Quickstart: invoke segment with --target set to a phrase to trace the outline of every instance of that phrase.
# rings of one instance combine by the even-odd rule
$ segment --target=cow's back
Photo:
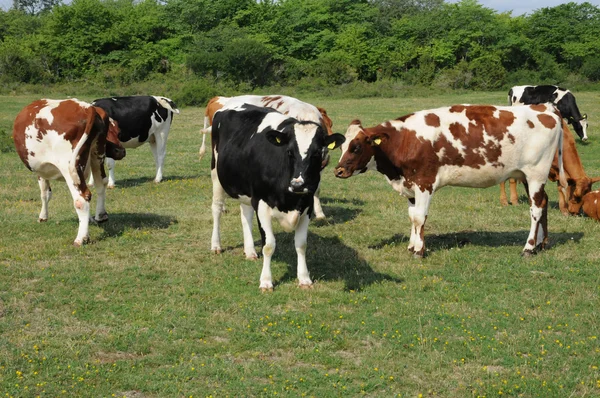
[[[493,106],[471,106],[460,105],[418,112],[396,121],[391,121],[390,125],[401,131],[404,137],[402,158],[405,164],[421,165],[425,162],[438,170],[437,176],[439,187],[446,185],[484,187],[493,185],[506,179],[511,170],[520,170],[524,164],[536,164],[544,157],[548,145],[556,145],[561,131],[561,120],[558,113],[549,105],[505,107]]]

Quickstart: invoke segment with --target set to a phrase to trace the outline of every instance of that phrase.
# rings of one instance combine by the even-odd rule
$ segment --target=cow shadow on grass
[[[473,231],[461,231],[455,233],[432,235],[425,235],[425,243],[427,251],[432,251],[447,250],[451,248],[461,248],[468,245],[484,246],[491,247],[514,246],[522,247],[525,245],[529,231],[499,232]],[[547,248],[564,244],[569,241],[579,242],[585,234],[580,232],[574,233],[562,233],[550,232],[548,237],[549,241]],[[385,239],[373,245],[367,246],[371,249],[381,249],[386,246],[395,245],[406,248],[408,246],[409,236],[402,234],[396,234],[390,238]]]
[[[310,275],[313,281],[344,281],[344,291],[359,291],[370,285],[386,281],[398,283],[403,283],[405,279],[374,271],[366,260],[361,257],[356,250],[346,245],[337,237],[324,237],[309,232],[306,258]],[[275,281],[275,285],[297,280],[297,256],[294,245],[294,233],[289,233],[276,233],[277,249],[272,259],[287,262],[287,270],[280,280]]]
[[[126,230],[155,230],[166,229],[178,222],[175,217],[159,215],[150,213],[110,213],[108,221],[96,225],[103,229],[103,232],[98,239],[103,240],[107,238],[112,238],[122,236]]]
[[[362,206],[364,205],[364,201],[357,199],[340,199],[320,198],[324,214],[325,214],[326,218],[321,220],[311,220],[311,226],[317,227],[340,224],[353,220],[362,212]],[[358,207],[339,206],[335,206],[338,204],[350,204]]]
[[[115,188],[128,188],[135,187],[149,183],[153,183],[155,177],[153,176],[151,177],[141,177],[125,179],[117,179],[115,183]],[[164,177],[158,185],[170,181],[177,181],[195,179],[200,177],[198,176],[167,176],[169,177]]]

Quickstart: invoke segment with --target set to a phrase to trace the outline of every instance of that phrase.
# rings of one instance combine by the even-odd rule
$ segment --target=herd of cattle
[[[215,97],[209,101],[206,108],[200,157],[206,152],[205,135],[210,133],[212,146],[211,175],[213,186],[212,208],[213,224],[211,251],[221,253],[220,222],[226,196],[240,200],[245,257],[257,259],[252,232],[253,217],[256,211],[262,245],[263,267],[260,278],[260,290],[273,290],[270,265],[276,244],[272,226],[274,217],[288,233],[294,230],[299,285],[306,288],[312,285],[305,259],[309,219],[313,215],[318,218],[325,218],[318,196],[322,171],[329,161],[329,151],[341,147],[342,155],[334,171],[336,178],[348,178],[374,169],[382,173],[395,191],[407,198],[411,230],[408,248],[418,258],[425,254],[424,227],[433,193],[444,186],[489,187],[511,179],[511,203],[517,204],[516,181],[522,181],[529,198],[531,225],[523,254],[528,255],[544,248],[548,239],[547,216],[548,197],[544,188],[548,179],[558,182],[560,211],[566,214],[579,214],[582,209],[590,217],[600,220],[600,191],[592,191],[592,184],[600,180],[586,175],[576,149],[575,141],[564,118],[583,141],[587,140],[587,115],[581,115],[571,92],[554,86],[521,86],[510,89],[509,102],[512,106],[460,105],[420,111],[370,127],[363,127],[359,120],[352,120],[345,135],[333,133],[331,120],[325,110],[291,97],[249,95],[234,97]],[[126,148],[135,148],[146,142],[150,144],[157,168],[155,183],[162,179],[167,137],[175,113],[180,112],[169,98],[156,96],[108,97],[87,103],[75,99],[35,101],[21,111],[14,122],[13,137],[20,158],[30,170],[37,173],[42,202],[39,221],[47,221],[51,190],[49,180],[62,179],[67,182],[79,220],[79,229],[74,244],[79,246],[88,240],[91,193],[86,182],[92,175],[97,194],[95,223],[108,220],[105,208],[106,187],[114,187],[114,161],[125,157]],[[508,203],[502,184],[501,203]],[[104,167],[105,159],[109,169],[108,179]]]

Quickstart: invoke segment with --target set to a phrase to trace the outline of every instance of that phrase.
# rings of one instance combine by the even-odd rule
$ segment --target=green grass
[[[315,286],[309,291],[296,287],[293,236],[275,226],[277,245],[273,263],[275,292],[261,295],[258,287],[261,263],[244,260],[239,210],[234,200],[227,203],[228,212],[223,216],[222,241],[227,250],[219,257],[210,253],[211,215],[210,159],[197,160],[203,109],[184,107],[171,128],[163,182],[155,185],[153,160],[148,146],[133,150],[117,166],[117,188],[107,193],[108,224],[90,227],[91,243],[79,249],[72,246],[78,223],[68,190],[63,182],[54,182],[48,223],[37,224],[40,202],[37,181],[13,152],[0,155],[0,397],[58,396],[107,397],[341,396],[538,397],[600,396],[600,321],[599,302],[600,224],[584,217],[563,217],[558,210],[556,187],[549,185],[549,224],[551,248],[531,258],[520,257],[530,227],[527,205],[500,207],[497,187],[482,190],[445,188],[434,195],[426,227],[427,258],[417,261],[407,250],[409,231],[406,200],[391,190],[383,176],[373,172],[346,180],[335,179],[332,171],[340,152],[336,152],[323,176],[322,199],[328,222],[310,223],[307,261]],[[457,103],[506,103],[505,92],[385,99],[343,100],[327,98],[303,98],[327,109],[336,131],[344,133],[349,121],[359,117],[366,127],[417,110]],[[590,116],[589,143],[577,145],[589,176],[600,176],[600,95],[583,92],[577,96],[580,108]],[[1,97],[0,128],[10,131],[15,114],[35,97],[28,96]]]

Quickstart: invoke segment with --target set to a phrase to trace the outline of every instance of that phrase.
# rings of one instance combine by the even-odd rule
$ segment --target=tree
[[[13,9],[20,10],[26,12],[32,15],[51,10],[55,5],[61,4],[61,0],[13,0]]]

